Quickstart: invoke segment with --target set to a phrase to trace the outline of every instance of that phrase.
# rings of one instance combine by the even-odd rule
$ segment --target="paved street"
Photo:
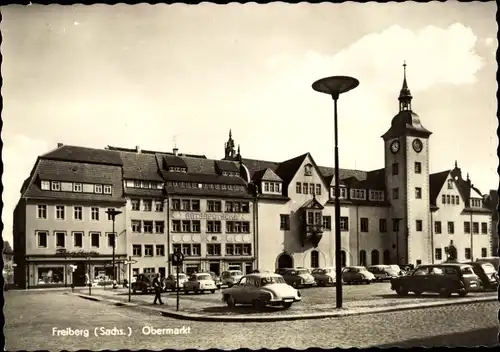
[[[192,348],[271,348],[288,347],[295,348],[320,347],[327,348],[335,347],[404,346],[471,346],[496,344],[498,329],[497,313],[499,306],[497,302],[456,305],[417,310],[328,319],[264,323],[219,323],[176,320],[124,307],[119,307],[82,299],[76,296],[59,292],[22,292],[8,291],[6,295],[6,304],[4,308],[6,323],[4,331],[6,338],[6,350],[15,350],[108,349],[127,348],[134,349],[147,348],[152,349],[175,348],[179,349]],[[183,328],[189,334],[167,335],[145,335],[141,331],[144,326],[166,329]],[[53,336],[53,328],[89,329],[89,336]],[[109,331],[114,328],[121,329],[128,334],[128,326],[132,331],[132,336],[94,336],[93,331],[97,327],[103,327]]]

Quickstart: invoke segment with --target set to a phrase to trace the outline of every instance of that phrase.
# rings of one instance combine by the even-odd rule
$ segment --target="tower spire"
[[[229,133],[229,139],[233,138],[232,137],[232,131],[230,128]]]
[[[404,75],[402,87],[400,91],[400,94],[398,99],[399,101],[399,110],[401,111],[406,110],[410,110],[411,112],[411,104],[412,96],[409,88],[408,87],[406,75],[406,69],[407,65],[405,60],[403,66],[404,71]]]

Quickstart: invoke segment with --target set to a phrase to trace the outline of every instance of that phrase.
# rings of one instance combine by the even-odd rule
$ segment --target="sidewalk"
[[[416,296],[403,298],[395,295],[394,298],[351,301],[346,297],[342,309],[336,309],[335,302],[320,304],[307,304],[306,299],[302,302],[297,302],[289,309],[267,307],[260,311],[256,311],[250,306],[237,306],[231,309],[221,300],[220,293],[201,295],[188,295],[180,294],[179,311],[176,311],[176,294],[162,294],[162,299],[165,305],[152,305],[154,295],[131,295],[131,303],[128,302],[128,290],[124,289],[108,290],[92,289],[92,296],[88,296],[88,290],[80,290],[74,293],[82,298],[113,304],[119,306],[133,307],[161,314],[168,317],[187,320],[208,321],[222,321],[247,322],[297,320],[338,317],[415,309],[456,304],[463,304],[497,300],[497,293],[476,294],[464,297],[441,298],[437,296],[415,297]]]

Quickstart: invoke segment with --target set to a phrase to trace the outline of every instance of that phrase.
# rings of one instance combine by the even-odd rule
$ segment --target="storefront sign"
[[[221,220],[232,221],[241,221],[246,219],[243,214],[216,213],[205,212],[189,213],[190,212],[183,213],[177,212],[172,214],[174,218],[183,218],[187,220],[216,220],[223,221]]]
[[[98,252],[92,251],[69,251],[62,249],[60,249],[56,251],[55,256],[72,257],[85,257],[98,256],[99,254]]]

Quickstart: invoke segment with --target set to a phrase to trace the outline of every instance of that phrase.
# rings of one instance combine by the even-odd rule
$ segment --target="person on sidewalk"
[[[158,300],[160,305],[163,305],[163,303],[161,299],[161,293],[162,291],[161,286],[160,275],[158,272],[153,280],[152,284],[155,294],[155,296],[153,304],[157,304],[157,300]]]

